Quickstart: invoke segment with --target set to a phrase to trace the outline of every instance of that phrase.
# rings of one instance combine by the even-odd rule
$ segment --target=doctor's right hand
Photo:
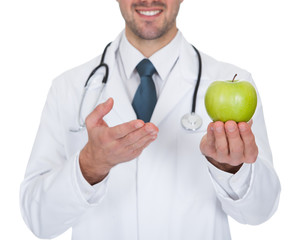
[[[112,127],[109,127],[103,119],[103,117],[109,113],[113,106],[114,102],[112,98],[109,98],[106,102],[99,105],[90,113],[86,119],[86,126],[88,133],[88,141],[84,148],[80,151],[79,161],[81,170],[84,177],[91,185],[93,185],[103,180],[108,174],[111,168],[117,164],[129,161],[139,156],[143,150],[146,147],[157,138],[158,129],[153,123],[145,123],[141,120],[135,120]]]

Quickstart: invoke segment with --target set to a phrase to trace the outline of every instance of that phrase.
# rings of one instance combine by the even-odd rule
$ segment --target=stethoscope
[[[93,76],[99,69],[104,68],[105,72],[99,92],[96,103],[93,107],[94,109],[101,96],[109,77],[109,69],[108,65],[104,62],[108,47],[110,46],[111,42],[105,47],[102,55],[101,60],[99,65],[92,70],[85,83],[80,103],[79,108],[78,117],[78,121],[79,129],[70,129],[71,132],[79,132],[86,129],[86,125],[85,127],[85,122],[82,118],[82,108],[84,103],[85,97],[90,85],[91,79]],[[196,132],[202,125],[202,119],[196,112],[196,103],[198,88],[199,88],[202,71],[202,62],[200,54],[198,50],[192,45],[193,48],[197,54],[198,58],[199,70],[193,96],[191,112],[184,115],[181,119],[181,124],[184,129],[191,132]]]

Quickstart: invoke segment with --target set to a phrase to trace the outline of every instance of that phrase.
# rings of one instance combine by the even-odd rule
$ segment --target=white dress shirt
[[[123,35],[119,46],[119,50],[117,53],[117,63],[119,70],[121,76],[126,87],[131,102],[140,83],[140,77],[136,69],[137,64],[146,57],[134,47],[130,44],[125,35]],[[168,78],[171,71],[178,59],[179,55],[180,44],[182,39],[182,35],[179,31],[173,40],[167,45],[152,55],[149,59],[152,63],[156,69],[156,73],[152,76],[156,89],[157,96],[159,96],[164,85]]]

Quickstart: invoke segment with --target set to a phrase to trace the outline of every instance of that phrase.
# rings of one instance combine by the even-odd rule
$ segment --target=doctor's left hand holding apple
[[[207,134],[203,137],[201,141],[200,146],[201,151],[212,164],[218,168],[224,171],[235,174],[239,170],[243,163],[253,163],[256,161],[258,154],[258,148],[256,144],[254,136],[251,129],[252,121],[248,123],[244,122],[237,123],[231,120],[224,123],[220,121],[213,122],[209,124],[207,130]]]
[[[251,128],[253,120],[249,121],[253,115],[255,111],[257,103],[257,97],[255,89],[249,82],[241,81],[234,81],[236,74],[232,81],[217,81],[212,83],[209,87],[206,94],[205,99],[206,108],[208,113],[214,122],[210,123],[207,129],[207,134],[201,139],[200,147],[202,154],[205,155],[208,161],[221,170],[234,174],[239,170],[243,163],[253,163],[256,161],[258,154],[258,148]]]

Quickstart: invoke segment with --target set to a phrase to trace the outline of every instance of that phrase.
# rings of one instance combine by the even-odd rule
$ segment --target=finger
[[[142,152],[144,148],[145,148],[152,142],[157,138],[157,134],[151,135],[150,134],[143,137],[136,142],[125,147],[129,150],[130,154],[134,154]]]
[[[109,113],[113,107],[114,102],[112,98],[110,98],[105,102],[103,103],[98,105],[87,117],[85,123],[86,121],[86,125],[88,128],[92,128],[97,126],[101,124],[104,124],[105,126],[105,122],[103,121],[103,117]]]
[[[120,140],[122,144],[126,146],[129,145],[133,144],[140,140],[142,138],[148,135],[157,135],[158,131],[158,129],[154,124],[150,123],[146,123],[145,126],[144,126],[140,128],[135,131],[129,133],[124,137]]]
[[[201,151],[202,151],[204,155],[214,158],[218,157],[216,155],[215,137],[214,132],[214,124],[213,122],[209,124],[207,129],[207,133],[205,137],[205,141],[204,142],[204,138],[201,143]]]
[[[225,160],[228,156],[229,152],[228,145],[223,122],[218,121],[214,123],[214,128],[215,144],[217,155],[217,160],[225,161]]]
[[[200,149],[203,155],[208,156],[213,158],[215,157],[214,155],[216,152],[215,144],[214,127],[214,123],[212,122],[208,124],[207,131],[207,132],[202,138],[200,142]]]
[[[242,122],[238,124],[238,125],[241,137],[243,141],[244,145],[244,153],[245,161],[249,163],[252,163],[256,161],[258,154],[258,148],[256,144],[255,137],[252,131],[250,126],[246,123]]]
[[[252,119],[248,121],[248,124],[251,128],[253,124],[253,119]]]
[[[230,157],[233,162],[232,161],[232,165],[235,165],[240,164],[244,156],[244,144],[242,139],[241,138],[239,130],[237,125],[236,122],[232,121],[227,121],[225,124],[225,128],[227,137],[228,139],[229,151]]]
[[[130,133],[135,131],[138,129],[142,128],[145,124],[142,120],[135,120],[125,123],[109,128],[109,136],[114,139],[119,139],[124,137]]]
[[[212,122],[208,125],[207,132],[207,143],[209,148],[214,149],[215,149],[215,142],[214,127],[214,123]]]

